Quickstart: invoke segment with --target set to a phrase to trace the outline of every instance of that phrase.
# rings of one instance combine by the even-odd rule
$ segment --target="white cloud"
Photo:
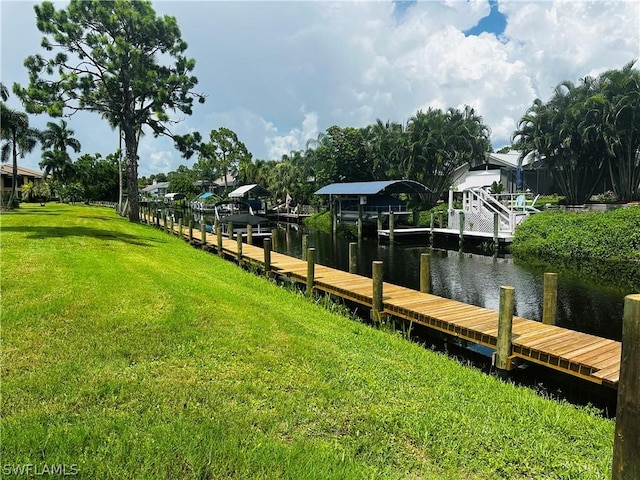
[[[567,79],[576,82],[586,75],[596,75],[606,69],[619,68],[640,55],[640,3],[633,1],[529,1],[499,0],[498,7],[507,17],[507,26],[501,39],[489,34],[466,37],[462,34],[490,12],[488,0],[459,1],[458,0],[416,2],[398,15],[392,2],[186,2],[168,1],[153,3],[157,13],[175,15],[189,47],[186,53],[197,60],[195,75],[200,79],[197,90],[209,95],[204,105],[194,105],[194,115],[175,127],[178,133],[196,129],[206,137],[210,130],[224,125],[234,130],[256,158],[277,159],[293,150],[304,149],[308,140],[332,125],[360,127],[379,119],[404,122],[419,109],[473,106],[492,129],[494,148],[507,144],[518,121],[536,96],[547,100],[556,84]],[[2,80],[6,83],[27,81],[22,59],[41,50],[31,5],[2,1]],[[114,137],[95,114],[69,121],[88,151],[113,152]],[[193,165],[174,151],[170,140],[144,138],[147,163],[140,166],[141,172],[164,165],[173,170],[180,164]]]

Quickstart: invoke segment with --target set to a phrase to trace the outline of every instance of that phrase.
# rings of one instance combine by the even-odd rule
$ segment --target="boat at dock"
[[[215,203],[213,210],[215,221],[220,225],[223,236],[232,238],[238,235],[247,236],[249,227],[251,225],[252,237],[263,238],[271,236],[270,222],[268,218],[262,216],[256,215],[250,203],[246,201],[237,199],[227,199]]]

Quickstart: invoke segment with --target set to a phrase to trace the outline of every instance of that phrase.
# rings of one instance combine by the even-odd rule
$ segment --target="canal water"
[[[515,315],[539,321],[542,317],[543,271],[530,266],[518,264],[510,255],[494,256],[440,249],[432,249],[427,246],[380,244],[374,239],[363,239],[358,242],[357,273],[371,277],[373,261],[382,261],[384,265],[384,281],[419,290],[420,258],[422,253],[431,253],[431,290],[433,294],[489,309],[498,310],[500,285],[509,285],[515,287]],[[621,339],[624,296],[629,293],[618,287],[598,284],[590,277],[558,272],[558,296],[557,325],[574,330],[616,340]],[[277,251],[299,258],[302,254],[302,234],[308,234],[308,246],[316,248],[316,263],[348,271],[349,259],[349,239],[295,225],[281,225],[278,230]]]
[[[358,242],[357,273],[371,277],[373,261],[382,261],[384,265],[384,281],[419,290],[420,258],[422,253],[431,253],[431,292],[436,295],[491,309],[498,310],[500,285],[509,285],[515,287],[515,315],[541,322],[543,298],[543,270],[527,265],[518,264],[510,255],[494,256],[451,250],[431,248],[425,245],[407,245],[379,244],[377,239],[363,239]],[[411,338],[431,349],[444,352],[459,359],[463,363],[470,363],[485,372],[503,377],[506,381],[531,388],[546,396],[576,404],[597,407],[605,417],[612,418],[616,412],[616,390],[589,382],[578,380],[534,364],[525,364],[505,376],[491,365],[492,350],[481,346],[461,344],[452,338],[418,327]],[[558,270],[557,325],[566,328],[620,341],[621,337],[624,296],[631,293],[623,288],[605,284],[590,276]],[[316,249],[316,263],[344,270],[349,270],[349,239],[290,224],[281,224],[277,231],[277,251],[299,258],[302,256],[302,235],[307,234],[307,245]]]

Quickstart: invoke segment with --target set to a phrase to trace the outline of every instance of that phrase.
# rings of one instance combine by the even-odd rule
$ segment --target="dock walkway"
[[[617,388],[619,380],[621,357],[621,342],[595,336],[514,316],[512,331],[512,354],[510,359],[520,359],[542,365],[591,382]],[[384,282],[383,287],[383,313],[419,324],[474,343],[495,349],[497,344],[498,322],[498,312]],[[369,308],[373,307],[373,284],[371,278],[316,264],[314,270],[314,289],[357,303]],[[271,251],[271,271],[278,275],[285,276],[301,284],[307,284],[307,262],[299,259]],[[190,239],[188,231],[179,232],[174,224],[174,233],[203,248],[217,251],[217,236],[206,232],[204,246],[200,231],[195,231]],[[257,246],[242,244],[242,260],[264,268],[264,250]],[[222,256],[237,259],[238,247],[236,239],[222,238]]]

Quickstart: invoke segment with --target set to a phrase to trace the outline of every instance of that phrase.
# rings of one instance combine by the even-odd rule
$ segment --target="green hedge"
[[[520,259],[559,263],[589,270],[603,270],[614,273],[610,270],[621,268],[624,277],[631,279],[633,284],[640,288],[640,217],[640,205],[606,212],[573,213],[559,212],[543,212],[532,216],[517,228],[511,250],[515,257]]]

